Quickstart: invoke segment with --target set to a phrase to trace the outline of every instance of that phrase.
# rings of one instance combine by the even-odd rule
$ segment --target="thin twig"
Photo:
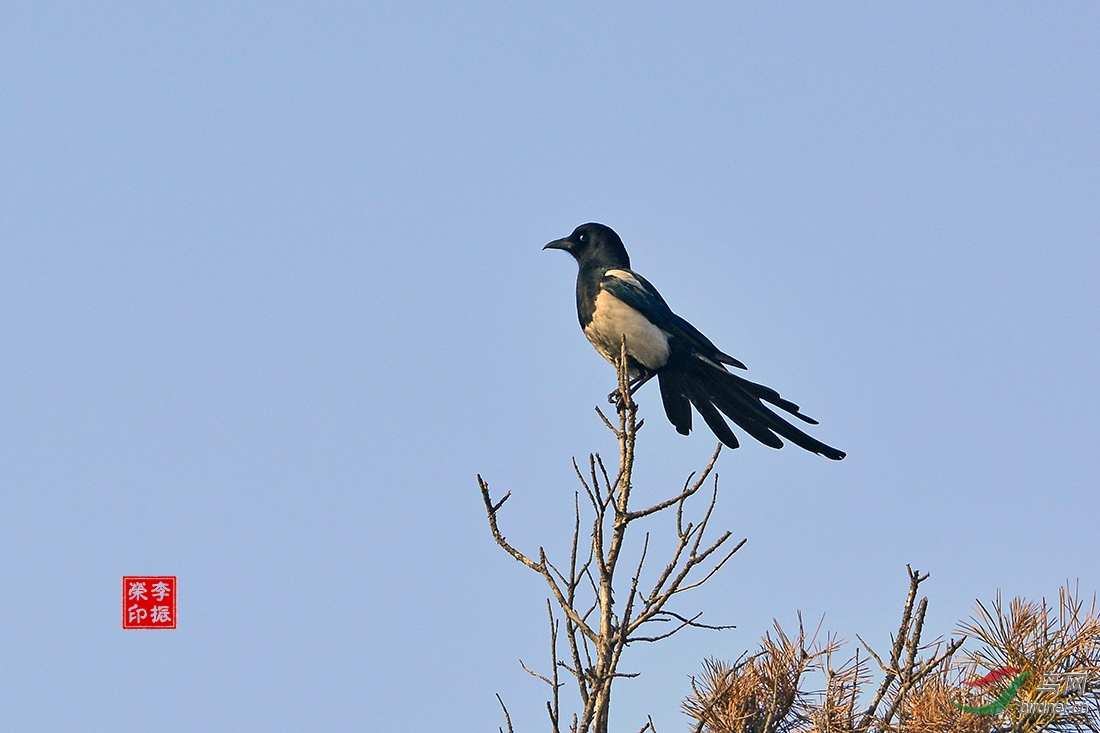
[[[514,733],[514,731],[510,717],[509,713],[498,692],[496,696],[502,708],[506,721],[508,733]],[[497,729],[499,730],[503,733],[503,729]]]

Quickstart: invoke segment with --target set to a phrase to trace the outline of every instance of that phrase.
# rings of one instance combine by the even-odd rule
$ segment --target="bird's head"
[[[559,249],[568,252],[575,257],[581,267],[591,263],[612,268],[630,269],[629,257],[619,236],[609,227],[596,223],[588,223],[577,227],[568,237],[553,241],[545,245],[543,249]]]

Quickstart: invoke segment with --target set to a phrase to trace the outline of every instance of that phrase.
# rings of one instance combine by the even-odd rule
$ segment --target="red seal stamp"
[[[176,594],[177,580],[176,576],[122,576],[122,629],[176,629]]]

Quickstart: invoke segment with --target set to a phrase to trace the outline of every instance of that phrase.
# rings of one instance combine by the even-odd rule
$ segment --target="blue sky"
[[[906,590],[905,563],[931,573],[929,633],[948,634],[977,598],[1053,595],[1067,578],[1097,591],[1100,278],[1100,10],[1089,4],[526,5],[512,4],[6,4],[0,11],[0,704],[11,730],[283,730],[496,730],[500,692],[521,729],[543,728],[543,689],[517,663],[546,667],[544,587],[491,543],[474,476],[480,472],[496,492],[513,491],[501,526],[521,549],[563,549],[575,484],[570,458],[615,447],[594,413],[615,379],[576,327],[573,261],[540,246],[593,219],[616,228],[641,271],[680,313],[821,422],[814,435],[849,452],[844,462],[751,444],[723,455],[717,525],[749,541],[724,572],[682,607],[738,629],[629,650],[612,724],[636,731],[649,713],[663,733],[687,725],[677,706],[704,657],[736,658],[777,620],[791,626],[797,609],[843,636],[887,645]],[[703,429],[681,438],[664,419],[655,385],[642,390],[637,497],[666,496],[708,458],[716,440]],[[121,575],[177,574],[180,628],[169,633],[120,630]]]

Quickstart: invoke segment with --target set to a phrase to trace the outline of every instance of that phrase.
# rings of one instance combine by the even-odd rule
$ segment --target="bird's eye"
[[[578,237],[578,241],[581,243],[586,243],[588,239],[587,234],[581,233]]]

